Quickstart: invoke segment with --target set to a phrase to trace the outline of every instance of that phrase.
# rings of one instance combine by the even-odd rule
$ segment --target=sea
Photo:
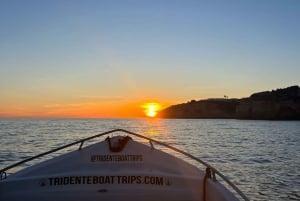
[[[154,119],[143,118],[139,119],[0,119],[0,169],[19,161],[75,141],[84,138],[114,129],[124,129],[162,141],[191,154],[209,163],[226,176],[251,200],[300,200],[300,121],[269,121],[214,119]],[[30,163],[19,167],[20,169],[30,165]]]

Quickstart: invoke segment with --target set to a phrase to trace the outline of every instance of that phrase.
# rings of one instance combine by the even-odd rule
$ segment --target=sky
[[[134,117],[143,115],[143,104],[150,102],[158,102],[164,107],[193,100],[224,97],[235,98],[247,97],[253,93],[296,85],[300,85],[300,0],[236,0],[220,1],[190,0],[185,1],[173,0],[71,0],[0,0],[0,117]]]

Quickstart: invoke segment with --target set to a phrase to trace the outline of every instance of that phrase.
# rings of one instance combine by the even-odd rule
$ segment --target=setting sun
[[[150,103],[146,103],[141,106],[144,108],[144,112],[147,117],[155,117],[160,109],[161,109],[161,105],[159,103],[153,102],[148,102]]]

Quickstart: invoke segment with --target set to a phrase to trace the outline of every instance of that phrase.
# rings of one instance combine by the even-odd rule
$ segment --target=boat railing
[[[23,160],[6,167],[0,170],[0,180],[2,180],[6,179],[7,175],[7,171],[11,169],[33,160],[50,154],[79,144],[79,150],[82,149],[84,142],[89,141],[89,140],[103,136],[117,132],[121,132],[141,138],[148,140],[149,140],[151,146],[153,149],[153,143],[166,147],[174,151],[182,154],[200,163],[206,167],[206,171],[208,171],[212,178],[212,180],[216,181],[216,175],[217,175],[223,179],[232,189],[234,189],[237,194],[246,201],[250,201],[249,200],[239,188],[228,179],[228,178],[215,168],[206,162],[184,151],[170,145],[154,139],[144,136],[140,134],[129,131],[122,129],[116,129],[105,132],[89,137],[76,141],[60,147],[51,150],[31,157],[29,157]]]

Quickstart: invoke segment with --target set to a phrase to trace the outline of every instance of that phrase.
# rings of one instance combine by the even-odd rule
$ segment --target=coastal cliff
[[[250,97],[239,99],[230,99],[226,98],[218,99],[209,99],[197,101],[193,100],[189,102],[171,106],[163,110],[159,113],[159,117],[166,118],[206,118],[229,119],[246,119],[269,120],[300,120],[300,90],[299,86],[292,86],[287,88],[261,92],[252,94]]]

